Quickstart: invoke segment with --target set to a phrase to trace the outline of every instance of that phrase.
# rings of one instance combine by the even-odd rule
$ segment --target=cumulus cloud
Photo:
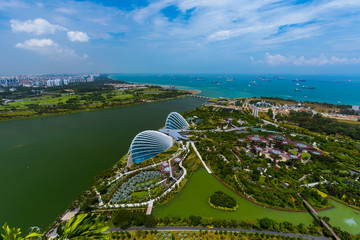
[[[90,38],[86,33],[78,31],[70,31],[66,33],[68,34],[67,35],[70,41],[75,42],[77,41],[82,42],[87,42]]]
[[[68,30],[64,27],[59,25],[49,23],[47,20],[41,18],[37,18],[33,20],[20,21],[14,19],[10,20],[11,27],[13,32],[22,32],[33,33],[37,35],[49,34],[53,34],[57,31],[64,31]]]
[[[253,57],[250,57],[251,62],[254,64],[261,63],[265,63],[271,65],[285,65],[308,66],[322,66],[327,65],[350,64],[360,64],[360,58],[356,58],[338,57],[335,56],[327,57],[323,54],[317,57],[313,57],[307,58],[303,56],[297,57],[292,55],[290,56],[286,56],[279,54],[277,54],[273,55],[267,52],[265,55],[264,60],[257,60]]]
[[[35,51],[42,54],[51,55],[52,57],[57,59],[65,57],[72,57],[80,59],[86,59],[88,56],[85,54],[82,56],[77,55],[74,50],[70,49],[66,47],[63,47],[58,44],[51,39],[31,39],[27,40],[22,43],[18,43],[14,46],[17,48],[20,48]]]
[[[17,43],[15,46],[18,48],[30,49],[31,50],[42,48],[49,47],[56,45],[51,39],[29,39],[31,40],[27,40],[23,43]]]

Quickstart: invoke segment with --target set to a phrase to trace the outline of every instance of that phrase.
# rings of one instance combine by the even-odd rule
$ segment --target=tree
[[[124,209],[119,209],[119,210],[113,213],[112,216],[112,223],[117,227],[123,228],[123,229],[128,227],[131,225],[132,221],[132,216],[130,212]]]
[[[57,231],[58,235],[56,239],[60,240],[71,239],[77,239],[81,238],[88,239],[90,238],[95,239],[103,239],[107,238],[107,235],[103,233],[109,229],[108,225],[100,218],[98,214],[90,213],[92,214],[81,214],[74,217],[67,222],[63,222],[58,226]]]
[[[273,118],[274,115],[272,110],[270,107],[268,110],[268,114],[270,118]]]
[[[189,217],[192,223],[192,225],[196,226],[200,225],[201,219],[202,219],[201,216],[196,216],[192,215]]]
[[[21,232],[20,228],[10,228],[8,224],[6,223],[5,223],[2,228],[4,232],[5,233],[0,235],[0,239],[5,240],[17,240],[34,239],[38,239],[44,234],[41,234],[37,232],[31,232],[27,235],[25,237],[21,237]]]
[[[264,229],[269,229],[275,222],[275,221],[266,217],[259,220],[259,222],[260,226]]]

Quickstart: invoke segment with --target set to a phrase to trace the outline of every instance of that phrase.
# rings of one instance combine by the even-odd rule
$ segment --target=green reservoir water
[[[346,231],[353,234],[360,234],[360,215],[359,211],[357,211],[351,208],[337,202],[331,199],[328,199],[330,203],[335,206],[335,208],[318,212],[322,216],[326,216],[330,218],[330,223],[335,226],[339,227],[344,231]]]
[[[183,216],[188,217],[191,215],[221,219],[250,220],[258,219],[266,217],[279,221],[287,221],[296,224],[303,223],[307,225],[311,224],[313,219],[308,212],[292,212],[280,211],[262,207],[240,197],[231,191],[214,178],[212,175],[208,174],[206,170],[202,168],[195,172],[181,192],[170,202],[152,211],[155,216]],[[333,225],[340,227],[344,230],[354,234],[360,233],[360,216],[355,214],[355,210],[338,203],[330,199],[330,201],[336,208],[318,212],[323,216],[329,216]],[[214,209],[209,206],[207,202],[210,195],[219,190],[224,192],[235,198],[239,206],[235,212],[228,212]]]
[[[172,111],[184,112],[194,108],[204,103],[203,99],[188,97],[121,108],[49,117],[0,122],[0,225],[2,226],[5,221],[14,226],[20,227],[24,230],[31,226],[38,226],[43,227],[48,225],[70,205],[72,201],[92,184],[95,175],[110,167],[126,153],[133,137],[139,132],[144,130],[161,128],[164,124],[167,115]]]

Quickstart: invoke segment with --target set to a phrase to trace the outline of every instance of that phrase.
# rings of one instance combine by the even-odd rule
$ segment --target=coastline
[[[64,112],[52,113],[47,113],[43,115],[37,115],[26,117],[21,117],[9,119],[0,119],[0,123],[3,122],[18,120],[27,119],[39,118],[48,117],[58,116],[72,114],[84,112],[100,111],[103,110],[119,108],[132,106],[141,104],[145,104],[157,102],[167,100],[184,97],[188,94],[186,94],[175,97],[160,99],[142,103],[136,102],[138,103],[131,103],[118,106],[108,106],[100,108],[86,109],[80,110],[76,110]],[[188,93],[192,95],[197,94],[197,92],[178,89],[180,90]]]
[[[140,84],[165,85],[177,86],[183,89],[198,90],[202,91],[203,95],[207,97],[217,98],[221,97],[230,98],[276,97],[280,97],[286,99],[293,99],[299,102],[311,102],[328,103],[336,105],[360,105],[360,100],[354,96],[358,95],[356,90],[360,84],[356,82],[348,82],[347,76],[327,76],[323,75],[315,76],[305,76],[307,75],[297,76],[285,75],[279,79],[263,80],[256,79],[257,75],[246,75],[236,74],[232,76],[235,80],[231,81],[226,81],[226,76],[222,74],[201,74],[203,75],[180,74],[176,75],[176,79],[173,75],[148,75],[144,76],[140,74],[118,74],[114,73],[109,75],[114,79],[122,81],[134,82]],[[316,87],[313,89],[300,89],[303,91],[293,91],[296,87],[294,78],[306,80],[306,84]],[[342,84],[334,84],[332,80],[339,80],[339,78],[343,78],[345,82]],[[197,81],[196,77],[202,77],[202,80]],[[212,81],[216,81],[220,85],[215,85]],[[257,84],[251,83],[255,81]]]

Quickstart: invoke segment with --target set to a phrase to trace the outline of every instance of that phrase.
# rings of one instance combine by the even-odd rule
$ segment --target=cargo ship
[[[307,89],[315,89],[315,87],[312,87],[302,86],[302,88]]]

